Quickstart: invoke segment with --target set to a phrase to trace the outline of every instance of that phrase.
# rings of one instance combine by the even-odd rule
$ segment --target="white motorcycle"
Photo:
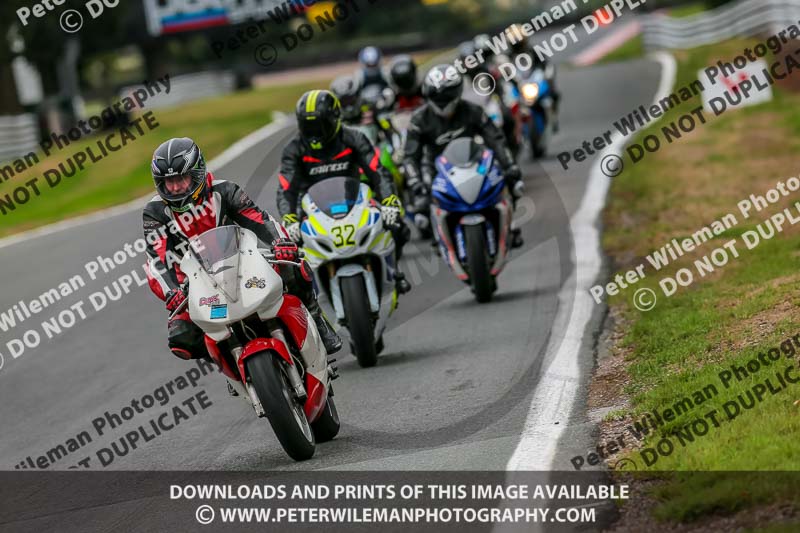
[[[374,366],[383,347],[383,334],[388,318],[397,307],[397,292],[395,288],[395,245],[391,232],[385,228],[380,211],[369,186],[349,177],[336,177],[323,180],[310,187],[302,199],[301,205],[306,218],[302,221],[301,228],[305,258],[314,270],[317,286],[326,294],[334,309],[337,321],[348,328],[353,352],[362,368]]]
[[[328,365],[326,350],[311,316],[298,297],[284,293],[283,280],[271,265],[287,265],[295,269],[299,263],[276,260],[266,249],[259,249],[257,236],[249,230],[236,226],[221,226],[192,239],[190,250],[182,259],[180,267],[187,277],[188,293],[185,302],[172,315],[179,314],[187,304],[191,320],[204,331],[207,351],[220,366],[234,390],[253,407],[258,417],[266,417],[287,454],[295,460],[306,460],[313,456],[316,443],[333,439],[339,431],[340,423],[330,384],[332,372]]]

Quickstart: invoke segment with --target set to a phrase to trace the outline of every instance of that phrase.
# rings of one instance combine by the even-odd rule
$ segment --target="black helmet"
[[[381,51],[377,47],[371,46],[367,46],[360,51],[358,57],[359,62],[363,67],[372,69],[377,68],[380,66],[382,55]]]
[[[462,75],[458,72],[454,66],[445,64],[441,64],[433,67],[428,73],[423,83],[423,95],[428,101],[435,113],[441,116],[450,117],[461,99],[463,79]]]
[[[361,85],[357,77],[349,75],[344,75],[335,79],[330,86],[330,90],[339,101],[341,105],[342,115],[342,119],[349,123],[359,120],[361,116],[360,99]]]
[[[173,211],[182,212],[189,210],[192,205],[202,203],[201,198],[207,185],[207,173],[205,160],[199,148],[192,139],[184,137],[171,139],[161,144],[155,151],[152,159],[151,170],[157,191],[161,198]],[[177,176],[190,176],[191,184],[187,191],[176,193],[170,193],[166,188],[166,179]]]
[[[341,106],[339,101],[333,93],[327,90],[313,90],[305,93],[298,101],[296,108],[296,114],[299,130],[302,136],[311,149],[317,150],[321,149],[337,135],[341,127]]]
[[[507,40],[510,44],[511,51],[515,54],[519,54],[528,51],[528,41],[520,25],[515,23],[509,26],[505,31]]]
[[[417,72],[417,67],[412,57],[408,55],[399,55],[392,60],[389,69],[389,77],[390,81],[396,90],[408,93],[412,92],[418,87]]]

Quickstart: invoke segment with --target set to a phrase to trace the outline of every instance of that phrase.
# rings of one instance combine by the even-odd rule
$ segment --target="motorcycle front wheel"
[[[361,367],[371,367],[377,364],[377,354],[373,330],[373,325],[368,297],[364,280],[361,276],[342,277],[341,287],[342,298],[347,324],[356,358]]]
[[[494,281],[491,275],[485,235],[484,229],[482,225],[469,225],[464,227],[464,237],[466,242],[467,264],[469,271],[470,281],[476,300],[480,303],[490,302],[494,289]]]
[[[532,118],[532,123],[530,127],[530,142],[533,159],[540,159],[546,155],[546,148],[544,145],[544,132],[540,133],[538,132],[536,124],[538,111],[534,111]],[[544,117],[540,117],[539,120],[545,121]]]
[[[264,352],[246,359],[246,368],[252,384],[265,410],[270,424],[282,447],[291,458],[297,461],[307,460],[313,456],[315,451],[315,437],[301,404],[295,397],[287,377],[281,367],[283,363],[279,361],[279,356],[270,352]]]

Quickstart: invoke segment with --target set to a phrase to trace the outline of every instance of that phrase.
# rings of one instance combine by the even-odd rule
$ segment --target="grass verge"
[[[644,54],[644,48],[642,35],[641,34],[629,40],[606,56],[597,63],[602,64],[625,61],[642,57]],[[688,4],[669,9],[669,16],[675,18],[680,18],[692,16],[704,11],[708,8],[702,1],[696,3]]]
[[[601,59],[597,64],[603,64],[630,60],[638,58],[644,55],[644,48],[642,35],[641,34],[627,41],[623,44]]]
[[[160,126],[149,131],[143,126],[145,135],[138,135],[122,149],[112,153],[96,163],[91,163],[71,177],[62,179],[57,186],[50,188],[42,176],[47,169],[55,168],[73,154],[95,144],[100,137],[79,140],[47,157],[40,153],[40,163],[0,184],[0,197],[4,197],[32,178],[39,177],[40,196],[32,195],[29,201],[0,216],[0,237],[125,202],[147,194],[153,187],[150,171],[150,158],[155,147],[168,138],[180,136],[191,136],[201,147],[207,160],[211,160],[239,139],[270,122],[273,111],[287,111],[292,109],[298,97],[305,91],[325,85],[318,81],[301,84],[277,86],[266,89],[240,92],[217,98],[201,100],[177,108],[152,111]]]
[[[30,200],[4,213],[0,209],[0,237],[5,236],[129,201],[147,194],[154,189],[150,172],[150,158],[155,147],[168,138],[190,135],[200,146],[209,162],[233,143],[270,122],[274,111],[291,111],[301,94],[308,90],[328,87],[329,81],[325,75],[299,84],[276,84],[262,89],[243,91],[220,97],[193,102],[175,109],[157,110],[153,112],[159,126],[149,131],[143,126],[145,133],[126,145],[124,149],[112,153],[97,163],[91,163],[71,177],[62,179],[56,187],[49,187],[42,176],[47,169],[55,168],[75,153],[95,144],[100,136],[82,139],[47,157],[41,153],[37,154],[40,162],[0,184],[0,198],[13,194],[16,189],[37,176],[40,195],[31,195]],[[425,64],[446,50],[431,50],[412,54],[418,64]],[[0,162],[4,166],[13,162]]]
[[[708,9],[710,7],[704,2],[696,2],[682,5],[677,7],[669,8],[668,15],[673,18],[682,18],[696,15]]]
[[[626,154],[624,172],[613,180],[605,215],[603,245],[617,275],[645,263],[645,279],[608,300],[616,323],[616,338],[610,359],[618,366],[602,379],[616,385],[619,396],[602,407],[618,409],[600,427],[608,442],[622,433],[633,446],[616,455],[634,460],[640,469],[664,471],[664,480],[652,495],[658,503],[653,512],[656,519],[685,522],[778,502],[800,510],[797,476],[764,476],[743,487],[741,478],[721,480],[687,473],[713,471],[780,471],[800,469],[800,407],[795,403],[800,397],[800,383],[781,386],[775,374],[792,365],[794,375],[800,376],[800,344],[790,343],[777,359],[739,379],[723,380],[720,374],[742,366],[800,332],[800,226],[790,226],[748,251],[741,235],[800,199],[800,190],[744,220],[736,205],[751,194],[761,195],[796,173],[800,159],[800,95],[773,87],[774,99],[767,104],[727,112],[700,127],[635,164]],[[674,239],[682,240],[729,213],[735,214],[738,224],[656,272],[645,257]],[[675,90],[697,79],[697,71],[720,60],[730,60],[756,41],[739,40],[676,53],[679,65]],[[740,256],[702,278],[694,262],[734,238]],[[663,413],[670,408],[676,416],[651,430],[640,442],[626,428],[649,412]],[[666,298],[657,282],[684,267],[694,273],[694,282]],[[654,134],[664,139],[661,128],[702,104],[699,95],[667,113],[661,121],[640,135]],[[635,290],[651,288],[659,298],[654,310],[642,313],[631,304]],[[656,447],[666,437],[674,449],[646,465],[642,449]],[[748,409],[741,406],[769,381],[776,392],[767,392]],[[730,418],[725,410],[726,402],[739,403],[739,414]],[[704,418],[709,429],[702,434],[692,423]],[[676,408],[687,397],[693,399],[691,407]],[[716,422],[705,416],[714,410]]]

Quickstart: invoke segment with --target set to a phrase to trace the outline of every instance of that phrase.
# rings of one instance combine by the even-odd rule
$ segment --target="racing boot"
[[[395,287],[399,295],[408,293],[411,289],[411,285],[406,279],[404,273],[397,271],[396,270],[394,275],[395,281]]]
[[[328,355],[338,352],[342,346],[342,340],[328,321],[318,303],[314,298],[311,303],[306,306],[314,321],[324,345]]]
[[[513,249],[523,247],[524,241],[521,235],[521,228],[512,228],[510,234],[511,232],[511,248]]]

